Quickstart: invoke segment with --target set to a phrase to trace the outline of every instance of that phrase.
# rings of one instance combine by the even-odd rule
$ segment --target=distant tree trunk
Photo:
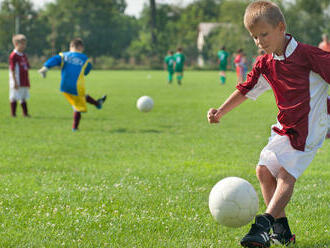
[[[156,5],[155,0],[150,0],[151,16],[151,28],[152,48],[153,55],[155,55],[156,51],[157,42],[156,29]]]

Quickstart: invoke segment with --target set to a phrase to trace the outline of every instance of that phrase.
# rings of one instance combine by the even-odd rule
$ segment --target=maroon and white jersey
[[[9,79],[10,87],[13,88],[14,86],[14,82],[12,74],[12,71],[14,71],[17,83],[19,87],[30,87],[29,77],[28,74],[28,70],[30,66],[26,55],[15,50],[10,54],[9,59]]]
[[[237,89],[248,98],[255,99],[266,90],[272,89],[274,93],[279,111],[277,118],[277,124],[273,126],[273,130],[280,135],[286,135],[289,137],[292,147],[301,151],[310,151],[321,146],[325,136],[327,128],[327,92],[330,81],[330,53],[325,52],[318,48],[297,42],[291,35],[286,35],[289,40],[283,56],[278,56],[274,54],[268,54],[258,57],[252,71],[248,74],[246,82],[237,85]]]

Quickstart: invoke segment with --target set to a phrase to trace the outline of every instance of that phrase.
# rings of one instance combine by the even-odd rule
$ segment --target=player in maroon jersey
[[[330,54],[316,47],[297,42],[292,36],[286,33],[286,24],[283,14],[277,5],[269,1],[254,1],[248,5],[244,17],[244,24],[257,46],[266,52],[264,56],[259,56],[245,82],[237,85],[237,90],[217,109],[210,109],[207,116],[210,123],[218,123],[223,116],[243,102],[248,98],[255,99],[268,89],[272,89],[274,94],[279,111],[276,124],[272,126],[271,136],[268,143],[261,152],[259,161],[256,170],[262,193],[267,208],[264,214],[256,216],[255,223],[241,241],[241,245],[245,247],[270,247],[271,241],[285,245],[295,242],[295,236],[291,233],[285,211],[286,206],[291,198],[296,180],[301,175],[311,162],[324,141],[327,131],[327,92],[330,81]]]
[[[13,36],[12,41],[14,46],[14,50],[11,53],[9,57],[9,97],[11,108],[11,115],[15,118],[16,114],[17,101],[20,101],[23,112],[23,117],[29,117],[27,103],[26,101],[29,97],[29,91],[30,85],[28,71],[30,67],[27,56],[24,53],[27,43],[26,37],[22,34],[17,34]]]

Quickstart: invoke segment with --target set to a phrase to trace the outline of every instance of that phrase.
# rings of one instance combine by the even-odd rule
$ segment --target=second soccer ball
[[[140,97],[137,101],[136,105],[139,111],[140,110],[142,112],[148,112],[152,110],[154,103],[152,98],[148,96],[144,96]]]

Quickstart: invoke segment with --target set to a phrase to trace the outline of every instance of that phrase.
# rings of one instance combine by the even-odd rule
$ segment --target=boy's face
[[[258,48],[262,49],[268,54],[274,53],[278,55],[282,55],[284,50],[285,44],[285,24],[281,22],[276,26],[275,27],[272,25],[266,22],[261,20],[256,23],[253,27],[249,28],[248,29],[248,30]]]
[[[20,42],[16,42],[15,45],[15,49],[19,51],[19,52],[23,52],[25,50],[27,43],[26,41],[18,41]]]

